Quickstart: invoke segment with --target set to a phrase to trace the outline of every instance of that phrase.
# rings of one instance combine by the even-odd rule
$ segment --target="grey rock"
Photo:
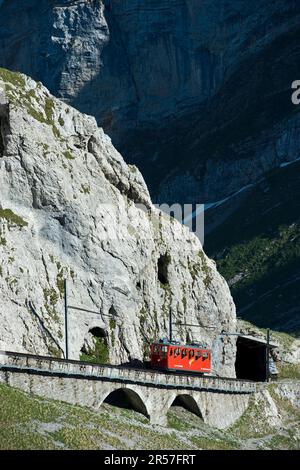
[[[179,327],[175,333],[180,340],[201,340],[213,349],[213,368],[215,373],[234,376],[235,338],[219,338],[220,331],[235,331],[235,307],[226,282],[218,273],[214,262],[207,258],[197,237],[177,221],[171,219],[152,205],[144,180],[136,167],[127,165],[113,146],[109,137],[97,126],[95,118],[83,114],[52,96],[42,85],[23,75],[0,70],[0,117],[1,139],[0,170],[0,244],[1,262],[0,283],[1,299],[0,349],[61,355],[64,348],[64,315],[63,280],[68,278],[69,292],[69,304],[99,312],[94,315],[69,309],[70,357],[77,359],[84,344],[90,344],[90,330],[97,327],[106,332],[111,363],[120,363],[145,359],[149,350],[149,342],[167,335],[170,308],[175,320],[200,325],[200,329]],[[165,281],[159,280],[158,261],[162,259]],[[115,324],[108,315],[113,312],[117,314]]]
[[[92,1],[48,0],[6,0],[0,4],[0,65],[21,71],[41,81],[55,94],[82,111],[94,115],[127,160],[139,165],[156,202],[185,202],[210,203],[223,198],[249,184],[255,184],[265,173],[286,161],[292,161],[299,156],[299,119],[291,102],[290,84],[297,78],[298,47],[297,37],[300,11],[298,0],[268,2],[241,0],[202,0],[98,0]],[[14,26],[18,16],[18,29]]]

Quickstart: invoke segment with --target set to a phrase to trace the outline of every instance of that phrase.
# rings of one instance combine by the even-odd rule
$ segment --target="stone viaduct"
[[[221,429],[230,426],[241,416],[247,407],[251,394],[256,393],[256,383],[224,378],[191,376],[167,374],[147,369],[136,369],[119,366],[100,365],[20,353],[0,351],[0,382],[4,383],[30,393],[49,398],[89,407],[97,410],[101,404],[120,392],[132,408],[148,417],[152,424],[163,425],[167,424],[167,413],[174,401],[201,417],[204,422]]]

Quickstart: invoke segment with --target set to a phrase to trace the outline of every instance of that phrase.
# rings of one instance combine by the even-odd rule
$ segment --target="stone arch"
[[[172,397],[172,398],[169,402],[167,409],[167,411],[173,406],[180,406],[203,419],[203,414],[197,402],[193,396],[188,394],[178,394]]]
[[[98,326],[96,326],[89,329],[89,333],[96,337],[106,338],[108,335],[107,330]]]
[[[103,400],[102,403],[108,403],[115,406],[122,408],[132,409],[142,414],[148,418],[150,418],[150,414],[147,407],[145,400],[142,398],[140,393],[135,390],[131,388],[125,387],[119,387],[110,391]]]

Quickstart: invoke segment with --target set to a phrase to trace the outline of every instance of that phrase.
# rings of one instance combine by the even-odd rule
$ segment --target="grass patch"
[[[7,223],[8,224],[8,228],[14,227],[18,227],[22,228],[28,226],[28,223],[18,215],[14,213],[11,209],[0,209],[0,219],[4,219]]]
[[[59,299],[59,295],[56,290],[52,287],[53,288],[44,288],[43,291],[45,301],[44,305],[46,310],[49,315],[55,322],[59,322],[59,318],[58,314],[56,310],[56,305]]]
[[[250,399],[249,406],[241,417],[229,428],[231,434],[237,438],[247,439],[253,437],[262,437],[267,435],[271,433],[273,429],[268,425],[267,419],[263,413],[262,409],[263,403],[256,398],[253,395]]]
[[[169,427],[165,428],[150,425],[148,420],[142,415],[131,409],[120,408],[104,403],[97,412],[84,407],[30,395],[0,383],[0,449],[43,449],[128,449],[165,450],[209,449],[222,450],[244,448],[245,440],[241,439],[242,435],[250,437],[252,446],[257,435],[267,435],[248,431],[259,424],[261,416],[253,412],[244,419],[242,434],[240,425],[221,431],[204,424],[202,420],[181,407],[172,407],[168,413]],[[278,434],[275,429],[265,442],[258,439],[256,447],[280,449],[296,449],[299,444],[297,440],[297,433],[298,425],[296,421],[295,409],[287,407],[287,399],[281,399],[273,389],[275,385],[271,384],[268,388],[281,412],[283,408],[290,413],[294,420],[290,427]]]
[[[236,450],[240,447],[237,447],[237,443],[234,441],[232,442],[221,439],[214,439],[203,437],[192,437],[192,441],[195,445],[197,449],[210,450]]]
[[[96,337],[94,337],[94,348],[82,352],[80,356],[80,360],[88,362],[105,364],[108,363],[109,359],[109,351],[107,343],[106,338]]]
[[[66,150],[68,151],[64,151],[63,154],[66,159],[70,160],[74,160],[75,158],[70,151]]]
[[[284,379],[299,379],[300,381],[300,365],[298,364],[280,364],[278,365],[277,365],[279,373],[279,378]]]
[[[16,87],[23,89],[25,88],[25,80],[21,74],[17,72],[13,72],[9,70],[2,68],[0,68],[0,79],[11,84]]]
[[[54,114],[55,106],[54,100],[50,97],[46,97],[43,103],[41,98],[36,93],[35,89],[26,90],[26,81],[20,73],[11,71],[4,69],[0,69],[0,77],[5,83],[5,90],[11,103],[16,106],[21,106],[26,109],[29,115],[37,121],[43,124],[46,124],[52,127],[52,130],[55,137],[60,138],[60,133],[55,124]],[[36,88],[39,88],[38,84]]]
[[[178,431],[186,431],[190,429],[190,425],[186,422],[177,417],[176,415],[172,413],[168,413],[167,419],[168,421],[168,427],[169,427]]]

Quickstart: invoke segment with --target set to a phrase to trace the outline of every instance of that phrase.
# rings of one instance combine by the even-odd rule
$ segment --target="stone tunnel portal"
[[[236,377],[239,379],[243,379],[263,382],[266,381],[267,375],[267,342],[259,338],[239,336],[237,341],[236,364],[235,362]],[[275,345],[270,344],[270,348],[275,347]]]

